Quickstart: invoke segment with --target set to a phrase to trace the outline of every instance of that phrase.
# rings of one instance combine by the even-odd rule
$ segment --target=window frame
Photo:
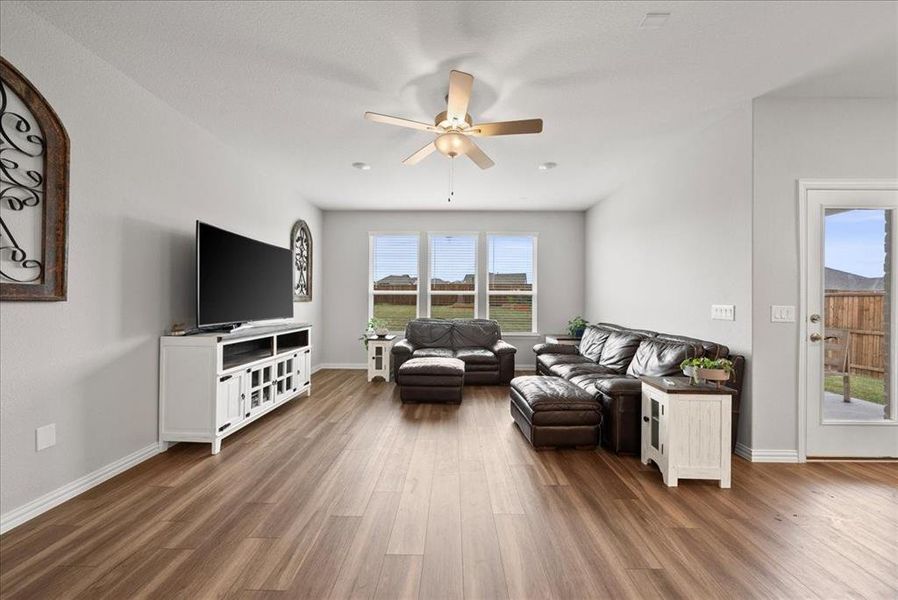
[[[531,337],[539,335],[538,330],[538,244],[539,236],[537,232],[520,232],[505,231],[501,232],[485,232],[486,253],[485,251],[486,260],[484,266],[486,281],[486,295],[485,318],[489,319],[490,296],[531,296],[532,316],[530,331],[520,331],[502,332],[503,337]],[[494,237],[530,237],[532,241],[532,267],[533,275],[532,290],[526,291],[490,290],[489,280],[491,252],[490,240]]]
[[[368,319],[374,318],[374,299],[376,295],[404,295],[415,296],[415,318],[421,318],[420,300],[421,290],[421,233],[417,231],[368,231],[368,252]],[[387,236],[414,236],[417,243],[417,273],[416,290],[379,291],[374,289],[374,238]],[[390,329],[391,333],[405,333],[396,330]]]
[[[480,232],[438,231],[427,231],[427,251],[426,262],[427,268],[426,307],[426,316],[431,319],[431,296],[440,295],[471,295],[474,299],[474,313],[472,318],[479,318],[480,272],[481,268],[480,261]],[[432,290],[433,273],[432,252],[432,241],[434,237],[447,237],[445,236],[466,237],[473,238],[474,244],[474,291],[442,290]]]

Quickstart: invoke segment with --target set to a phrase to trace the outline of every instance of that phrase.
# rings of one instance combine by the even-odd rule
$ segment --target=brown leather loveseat
[[[462,360],[465,366],[464,384],[508,384],[514,376],[515,354],[516,348],[501,339],[501,330],[497,321],[484,319],[423,319],[411,320],[406,326],[406,337],[394,344],[392,351],[394,381],[402,364],[408,359],[424,357],[456,358]]]
[[[640,453],[641,384],[639,377],[643,375],[658,376],[682,375],[679,364],[685,359],[693,357],[728,358],[734,363],[735,373],[727,385],[737,390],[732,402],[732,439],[735,444],[743,379],[745,357],[729,354],[729,349],[724,345],[682,336],[628,328],[608,323],[600,323],[586,328],[578,348],[570,345],[554,344],[539,344],[535,346],[537,374],[561,377],[588,391],[601,406],[603,420],[602,433],[602,445],[618,453]]]

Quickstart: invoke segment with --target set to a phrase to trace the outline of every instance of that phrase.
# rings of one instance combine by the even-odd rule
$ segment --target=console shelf
[[[292,323],[282,325],[253,328],[234,333],[204,333],[188,336],[163,336],[160,340],[159,436],[161,442],[202,442],[212,444],[212,455],[219,452],[222,439],[284,403],[303,394],[311,394],[310,335],[311,325],[304,323]]]

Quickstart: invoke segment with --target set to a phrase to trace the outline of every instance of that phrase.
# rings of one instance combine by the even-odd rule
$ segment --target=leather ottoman
[[[594,447],[599,443],[602,418],[600,405],[590,394],[578,386],[560,377],[544,376],[525,376],[512,379],[510,391],[510,412],[517,426],[535,448],[566,447]]]
[[[400,397],[403,402],[444,402],[457,404],[461,402],[465,370],[465,364],[462,360],[454,358],[430,357],[408,359],[402,363],[398,370],[397,382],[400,388]]]

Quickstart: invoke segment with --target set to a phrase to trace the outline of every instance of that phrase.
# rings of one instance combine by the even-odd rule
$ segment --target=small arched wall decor
[[[313,243],[309,228],[304,220],[299,220],[294,225],[291,232],[291,247],[293,255],[293,289],[294,301],[301,302],[308,302],[312,300],[312,277]]]
[[[0,56],[0,300],[27,300],[60,301],[66,299],[66,263],[68,196],[69,143],[67,134],[54,110],[36,88],[14,67]]]

